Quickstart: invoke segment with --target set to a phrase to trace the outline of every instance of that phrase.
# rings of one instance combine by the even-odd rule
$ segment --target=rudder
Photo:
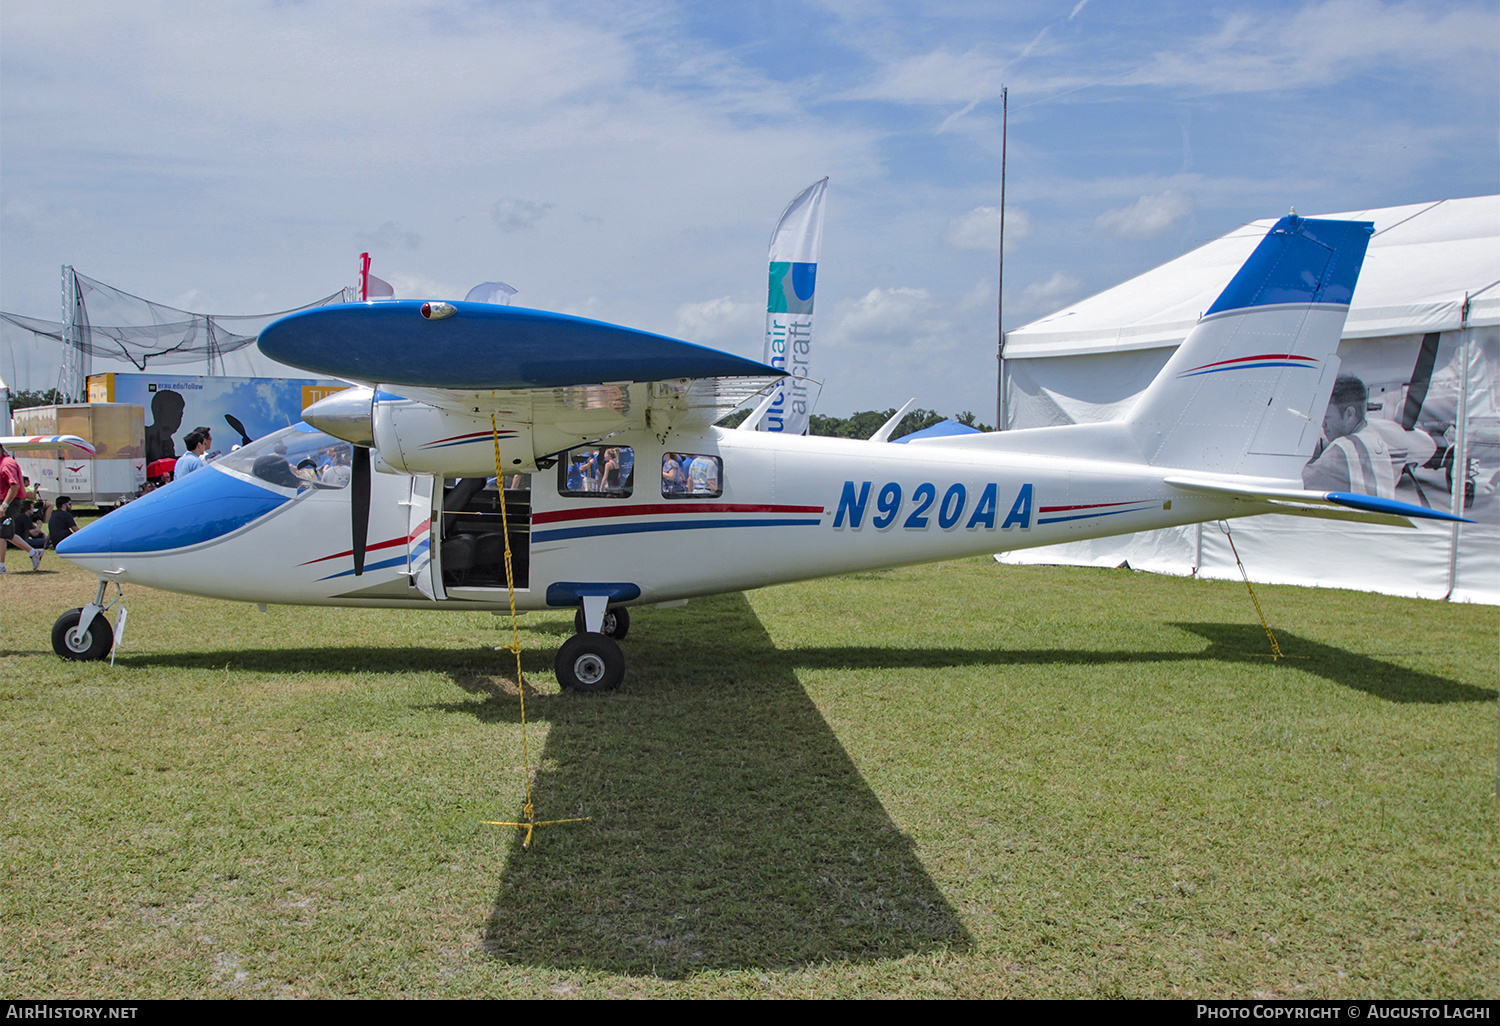
[[[1337,346],[1373,227],[1369,222],[1310,220],[1292,215],[1281,219],[1269,232],[1149,386],[1127,421],[1149,464],[1274,478],[1296,478],[1319,437],[1322,416],[1338,370]]]

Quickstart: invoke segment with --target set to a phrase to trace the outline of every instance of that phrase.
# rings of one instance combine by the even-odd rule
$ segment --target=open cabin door
[[[438,549],[435,528],[439,527],[440,520],[434,516],[434,475],[418,474],[411,477],[411,491],[408,505],[407,572],[410,581],[425,598],[436,601],[445,598],[440,573],[433,558]]]
[[[494,600],[507,589],[506,554],[508,542],[514,586],[520,591],[529,588],[531,501],[531,475],[516,474],[506,477],[503,494],[496,479],[472,478],[446,480],[440,510],[433,521],[440,551],[437,570],[446,597]]]

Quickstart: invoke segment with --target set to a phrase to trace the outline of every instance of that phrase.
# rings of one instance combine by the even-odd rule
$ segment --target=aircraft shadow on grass
[[[722,627],[732,608],[742,611],[745,628],[739,646],[758,671],[774,666],[787,672],[823,668],[878,669],[909,668],[932,670],[964,666],[1079,665],[1129,663],[1149,664],[1207,660],[1264,665],[1271,653],[1263,628],[1253,623],[1177,623],[1173,625],[1203,638],[1210,646],[1196,651],[1064,649],[973,649],[922,647],[850,646],[776,648],[740,594],[698,600],[694,605],[706,624]],[[345,646],[331,647],[220,650],[172,653],[121,653],[120,666],[222,669],[225,665],[264,672],[401,673],[443,670],[463,689],[493,696],[491,704],[455,703],[450,707],[496,721],[518,720],[513,688],[497,688],[488,673],[506,674],[512,658],[501,651],[478,653],[450,648]],[[1497,691],[1315,641],[1275,626],[1274,631],[1291,667],[1392,702],[1426,704],[1496,701]],[[680,649],[689,655],[672,661],[654,660],[650,680],[627,692],[658,692],[665,684],[688,688],[698,698],[697,684],[712,677],[723,653],[707,651],[692,638],[692,617],[683,618],[687,610],[655,611],[626,644],[634,649],[651,633],[674,629],[690,632]],[[526,648],[525,635],[568,636],[574,631],[570,622],[526,623],[522,621],[524,673],[552,673],[551,649]],[[570,709],[578,696],[537,695],[533,701]],[[45,655],[44,649],[0,649],[0,656]],[[510,640],[497,630],[496,643]]]
[[[540,828],[529,853],[515,831],[483,938],[491,957],[511,963],[677,977],[712,969],[778,968],[966,949],[972,943],[960,920],[808,695],[795,673],[796,653],[779,653],[743,596],[730,594],[650,619],[631,641],[636,682],[612,696],[553,694],[526,701],[528,717],[546,718],[549,729],[533,789],[537,820],[589,816],[591,821]],[[480,703],[456,703],[452,710],[512,721],[517,703],[512,695]],[[727,646],[705,646],[704,637],[727,638]],[[489,690],[470,680],[470,691]]]

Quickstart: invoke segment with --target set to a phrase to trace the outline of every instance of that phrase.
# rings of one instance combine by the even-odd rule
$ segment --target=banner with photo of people
[[[1412,529],[1284,516],[1261,516],[1229,522],[1235,546],[1254,581],[1329,586],[1427,598],[1500,603],[1500,336],[1494,326],[1378,338],[1346,339],[1339,346],[1340,371],[1327,409],[1321,413],[1323,440],[1301,475],[1307,489],[1371,494],[1459,514],[1474,522],[1460,525],[1418,520]],[[1002,562],[1114,566],[1223,579],[1240,577],[1234,553],[1220,525],[1206,524],[1006,553]],[[1028,369],[1037,380],[1046,378],[1045,360],[1028,360]],[[1156,362],[1158,351],[1138,354],[1148,363]]]

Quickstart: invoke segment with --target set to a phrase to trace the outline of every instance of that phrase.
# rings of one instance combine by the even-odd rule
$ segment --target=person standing
[[[194,429],[200,434],[206,443],[205,452],[201,455],[205,464],[217,458],[221,455],[218,450],[214,450],[211,433],[211,428],[208,426],[199,426]]]
[[[24,540],[24,527],[19,532],[23,503],[21,496],[23,487],[23,477],[18,463],[0,444],[0,494],[0,531],[0,574],[8,573],[5,563],[7,549],[13,547],[26,551],[30,557],[33,571],[38,570],[42,557],[42,549],[34,548]]]
[[[188,449],[188,453],[177,459],[174,469],[174,480],[179,480],[188,474],[200,469],[207,465],[203,455],[208,449],[211,442],[210,437],[195,429],[185,437],[184,442]]]

